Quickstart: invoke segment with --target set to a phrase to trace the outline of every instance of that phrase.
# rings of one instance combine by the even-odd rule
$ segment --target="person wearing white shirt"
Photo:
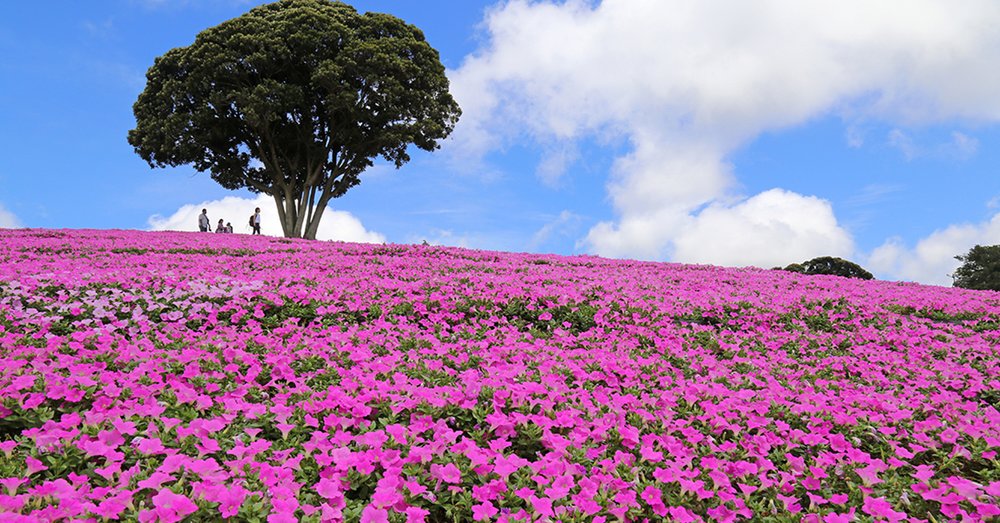
[[[257,235],[261,235],[261,212],[260,208],[256,208],[252,221],[253,230],[252,234]]]
[[[207,215],[207,209],[203,209],[201,214],[199,216],[199,228],[200,232],[209,232],[210,222],[209,218]]]

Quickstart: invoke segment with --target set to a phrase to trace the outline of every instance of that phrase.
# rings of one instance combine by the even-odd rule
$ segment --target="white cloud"
[[[538,166],[536,172],[539,178],[547,185],[551,187],[557,186],[560,180],[572,163],[577,160],[579,153],[574,147],[568,146],[562,146],[548,149]]]
[[[861,207],[877,205],[890,199],[896,194],[903,190],[903,186],[898,184],[885,184],[878,183],[874,184],[869,184],[861,188],[862,189],[845,201],[848,207]]]
[[[888,133],[887,142],[889,146],[899,150],[908,161],[920,157],[928,157],[942,159],[948,159],[967,160],[976,154],[980,142],[975,138],[959,131],[951,131],[950,140],[930,145],[918,145],[909,134],[897,128],[892,130]]]
[[[954,156],[961,159],[967,159],[976,154],[979,146],[979,141],[975,138],[954,130],[951,143],[947,146],[947,150]]]
[[[485,21],[486,45],[450,74],[453,91],[464,111],[449,148],[479,155],[524,138],[543,143],[615,136],[626,139],[633,148],[615,162],[608,189],[617,220],[596,225],[583,241],[591,251],[614,256],[660,257],[685,250],[675,243],[699,223],[697,209],[722,205],[737,185],[725,157],[764,131],[795,125],[825,114],[839,113],[854,121],[885,121],[902,127],[954,119],[1000,121],[1000,34],[1000,4],[994,0],[909,0],[902,2],[765,0],[742,2],[727,0],[664,0],[544,1],[510,0],[492,10]],[[954,135],[953,150],[975,152],[975,143]],[[848,144],[859,147],[864,136],[848,129]],[[840,242],[844,233],[835,223],[825,225]],[[791,206],[790,212],[812,212],[815,204]],[[786,222],[810,221],[809,215],[789,215]],[[701,218],[701,232],[710,232],[704,224],[717,210]],[[720,258],[749,261],[755,254]],[[905,146],[908,135],[899,129],[899,146]],[[730,212],[751,212],[746,206]]]
[[[151,216],[148,221],[151,230],[167,230],[198,231],[198,217],[202,209],[207,209],[213,231],[220,218],[232,223],[235,233],[250,233],[248,222],[256,207],[261,208],[262,214],[261,230],[263,235],[278,236],[283,235],[273,198],[265,195],[259,195],[253,199],[230,196],[217,200],[185,205],[168,217],[157,215]],[[345,211],[337,211],[326,208],[315,238],[322,240],[334,240],[367,243],[383,243],[387,240],[382,234],[367,230],[358,218]]]
[[[851,148],[859,148],[863,146],[865,141],[865,130],[856,124],[851,124],[846,128],[845,135],[846,144]]]
[[[974,245],[989,245],[1000,244],[1000,214],[996,214],[988,221],[976,224],[965,224],[953,225],[935,232],[920,240],[911,248],[898,238],[890,239],[874,250],[868,257],[866,266],[881,277],[938,285],[950,285],[952,281],[950,276],[961,263],[954,256],[966,254]]]
[[[535,251],[545,244],[554,236],[564,236],[573,233],[577,228],[582,220],[582,217],[567,210],[562,210],[559,215],[544,225],[537,231],[533,235],[528,244],[528,250]]]
[[[907,160],[912,160],[918,155],[919,151],[912,138],[906,133],[899,129],[892,129],[888,134],[887,141],[888,145],[893,148],[898,149]]]
[[[19,228],[23,226],[15,214],[9,211],[2,205],[0,205],[0,228]]]
[[[831,206],[827,201],[779,189],[771,189],[732,206],[713,204],[702,211],[675,237],[676,250],[672,258],[682,262],[724,265],[754,265],[760,267],[782,266],[824,255],[850,258],[855,248],[850,234],[838,225]]]
[[[667,257],[664,251],[673,234],[686,217],[682,212],[676,212],[672,209],[667,209],[645,215],[626,215],[616,222],[606,221],[600,222],[590,229],[585,238],[577,243],[577,249],[588,249],[606,257],[619,258],[635,258],[645,260],[659,260]]]
[[[765,268],[797,262],[824,255],[850,257],[854,251],[853,240],[849,232],[839,225],[829,202],[812,196],[805,196],[780,189],[772,189],[748,198],[731,202],[715,201],[699,212],[690,214],[669,208],[639,216],[626,216],[617,224],[602,222],[592,229],[584,243],[594,246],[605,256],[620,257],[636,257],[650,260],[668,258],[681,262],[739,266],[752,265]],[[669,243],[672,248],[668,251],[663,246]]]
[[[690,210],[719,197],[733,184],[732,166],[722,160],[722,150],[700,143],[680,143],[661,137],[650,137],[643,131],[634,152],[616,160],[608,187],[614,205],[626,215],[644,215],[668,209]]]

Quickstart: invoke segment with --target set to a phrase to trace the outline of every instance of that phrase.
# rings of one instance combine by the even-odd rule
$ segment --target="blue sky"
[[[771,267],[822,255],[838,255],[857,261],[883,278],[949,284],[955,256],[978,244],[1000,244],[1000,72],[999,6],[993,1],[899,0],[872,6],[860,0],[808,5],[793,0],[749,1],[725,0],[641,2],[622,0],[560,2],[408,1],[353,1],[357,10],[388,12],[420,27],[441,55],[464,115],[451,139],[432,155],[417,151],[400,171],[377,164],[349,194],[333,202],[320,237],[360,241],[429,242],[477,248]],[[247,210],[261,203],[250,192],[226,191],[190,168],[152,170],[136,156],[124,138],[134,125],[131,109],[153,59],[171,48],[190,44],[197,32],[243,13],[260,2],[221,0],[122,0],[76,1],[10,3],[0,19],[0,226],[57,228],[192,229],[201,206],[240,227]],[[264,202],[265,220],[274,204]]]

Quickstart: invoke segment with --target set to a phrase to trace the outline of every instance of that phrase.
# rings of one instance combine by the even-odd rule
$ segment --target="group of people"
[[[260,208],[255,208],[255,213],[249,217],[249,226],[252,230],[252,234],[257,235],[261,235],[261,213]],[[207,213],[207,209],[203,209],[200,215],[198,224],[200,232],[209,232],[211,223]],[[221,219],[219,219],[217,226],[214,232],[219,233],[234,233],[232,224]]]

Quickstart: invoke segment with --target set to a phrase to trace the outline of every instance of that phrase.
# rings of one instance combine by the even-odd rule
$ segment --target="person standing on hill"
[[[261,235],[261,212],[260,208],[256,208],[254,214],[250,220],[250,224],[253,230],[251,234],[257,235]]]
[[[215,230],[216,233],[223,233],[227,232],[225,224],[223,219],[219,219],[217,226]]]
[[[199,228],[200,232],[208,232],[210,225],[210,221],[207,215],[207,209],[203,209],[201,214],[200,214],[198,219],[199,221]]]
[[[229,233],[233,233],[233,227],[231,223],[229,222],[227,222],[225,227],[225,231],[223,232]]]

